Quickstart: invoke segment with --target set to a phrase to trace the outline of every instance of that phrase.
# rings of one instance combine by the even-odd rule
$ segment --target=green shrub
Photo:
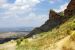
[[[21,40],[21,39],[19,39],[16,41],[18,46],[19,44],[20,46]]]
[[[72,23],[71,25],[71,29],[74,30],[75,30],[75,23]]]
[[[58,13],[62,16],[64,16],[64,12],[62,12]]]

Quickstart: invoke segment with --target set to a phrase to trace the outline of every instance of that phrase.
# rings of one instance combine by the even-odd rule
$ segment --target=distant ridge
[[[15,27],[11,28],[0,28],[0,32],[29,32],[33,30],[33,27]]]

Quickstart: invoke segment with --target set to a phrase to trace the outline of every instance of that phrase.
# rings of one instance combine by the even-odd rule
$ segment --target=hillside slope
[[[21,39],[19,39],[21,43],[19,43],[18,50],[24,48],[22,49],[30,50],[34,50],[32,49],[37,50],[47,50],[48,47],[49,48],[57,42],[58,42],[62,39],[68,36],[72,36],[70,34],[72,33],[70,33],[75,27],[74,28],[75,25],[74,21],[75,19],[74,20],[75,16],[71,18],[60,26],[59,27],[58,29],[57,27],[55,28],[51,31],[41,33],[33,36],[32,38],[24,39],[21,41]],[[50,49],[48,49],[48,50],[49,50]]]
[[[25,38],[22,38],[17,40],[14,40],[14,41],[9,41],[8,43],[2,44],[0,45],[2,48],[0,48],[0,50],[8,50],[8,48],[14,48],[14,47],[17,47],[14,50],[50,50],[53,45],[53,49],[56,46],[55,43],[57,44],[58,43],[59,45],[60,41],[63,41],[65,45],[65,41],[61,39],[66,39],[67,42],[66,43],[69,42],[67,41],[68,39],[64,38],[69,36],[71,36],[72,33],[70,32],[73,31],[73,29],[75,28],[75,16],[74,16],[67,21],[58,27],[57,27],[52,30],[53,31],[44,32],[33,36],[32,38],[26,38],[26,39]],[[4,46],[11,45],[11,46],[8,47],[4,47]],[[12,44],[17,44],[13,46]],[[59,48],[59,46],[57,48]],[[3,46],[3,47],[2,46]],[[56,50],[56,49],[55,50]]]
[[[70,32],[73,34],[69,35],[57,42],[55,44],[56,47],[51,47],[48,49],[53,50],[75,50],[75,31]]]
[[[62,13],[60,12],[60,13],[57,13],[55,11],[52,10],[49,11],[49,19],[45,22],[46,23],[39,27],[39,28],[36,28],[30,32],[30,34],[29,33],[27,37],[32,37],[34,34],[38,34],[42,32],[46,32],[51,30],[54,29],[56,27],[62,24],[65,22],[70,19],[69,18],[71,18],[72,16],[75,15],[75,0],[71,0],[66,9],[64,10],[64,15],[63,12]],[[60,14],[61,13],[61,14]]]
[[[75,50],[74,45],[75,47],[75,13],[74,15],[75,9],[75,0],[71,0],[71,1],[67,7],[66,11],[65,9],[64,12],[64,16],[60,16],[62,15],[55,13],[57,12],[51,11],[50,17],[49,15],[49,19],[48,22],[47,20],[45,24],[38,28],[34,29],[31,33],[32,34],[30,34],[26,37],[30,37],[28,38],[23,37],[21,38],[16,40],[10,41],[6,43],[2,44],[0,44],[0,48],[1,46],[0,50],[11,50],[8,48],[15,48],[12,50]],[[6,46],[9,45],[9,47],[3,47]],[[11,45],[14,44],[16,45]]]

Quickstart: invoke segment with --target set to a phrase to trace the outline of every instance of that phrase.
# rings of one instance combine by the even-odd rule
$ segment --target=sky
[[[52,9],[57,12],[65,11],[63,10],[66,9],[67,6],[70,1],[71,0],[0,0],[0,28],[9,27],[22,27],[20,26],[29,27],[38,27],[45,23],[46,19],[47,21],[49,17],[48,15],[51,8]]]

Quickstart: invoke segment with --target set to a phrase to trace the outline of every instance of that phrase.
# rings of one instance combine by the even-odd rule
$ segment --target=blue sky
[[[65,8],[66,10],[66,7],[68,4],[70,0],[0,0],[0,28],[3,27],[18,27],[22,26],[29,27],[37,27],[43,25],[41,24],[45,24],[44,23],[48,18],[48,14],[50,9],[52,9],[56,11],[56,12],[60,12],[64,10]]]

